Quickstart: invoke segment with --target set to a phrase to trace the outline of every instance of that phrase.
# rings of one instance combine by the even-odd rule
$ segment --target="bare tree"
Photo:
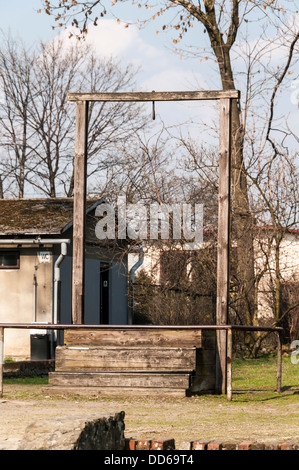
[[[137,23],[145,25],[152,20],[161,20],[161,31],[170,30],[176,32],[176,37],[172,40],[177,46],[189,30],[196,26],[198,31],[206,33],[209,49],[217,64],[220,81],[223,90],[229,90],[237,88],[231,52],[241,28],[250,20],[255,21],[254,13],[259,13],[259,23],[268,24],[280,19],[282,8],[277,1],[269,2],[263,0],[255,1],[242,1],[238,0],[228,1],[205,0],[201,3],[187,0],[162,0],[154,5],[149,5],[147,1],[140,0],[136,7],[145,9]],[[247,299],[242,308],[247,311],[248,321],[255,315],[254,288],[254,253],[253,249],[254,223],[250,209],[246,173],[244,169],[244,129],[240,106],[234,99],[232,110],[232,151],[233,197],[233,214],[237,240],[238,262],[238,274],[241,288],[246,294]],[[96,24],[107,14],[108,8],[107,1],[72,1],[68,0],[56,3],[51,0],[43,0],[44,10],[47,14],[54,16],[58,26],[71,25],[77,29],[79,37],[88,33],[88,24],[92,21]],[[110,9],[117,13],[118,0],[112,2]],[[197,47],[205,36],[199,36]]]
[[[32,73],[32,68],[34,60],[25,47],[20,41],[16,41],[9,37],[8,38],[2,37],[2,45],[0,49],[0,77],[2,94],[0,104],[0,127],[1,149],[1,161],[0,166],[2,175],[1,179],[2,183],[2,198],[5,190],[4,183],[8,188],[12,183],[16,183],[16,195],[21,198],[24,197],[25,187],[25,183],[29,173],[28,164],[32,157],[32,149],[29,142],[34,135],[34,131],[30,128],[28,120],[30,104],[32,106],[31,95]]]
[[[133,86],[136,70],[130,66],[124,68],[112,59],[106,60],[100,59],[87,45],[76,42],[72,44],[66,43],[61,39],[54,40],[48,44],[43,43],[33,52],[27,51],[23,46],[20,50],[18,43],[8,39],[6,49],[2,48],[0,66],[4,92],[4,100],[1,105],[0,125],[2,134],[0,143],[3,151],[9,149],[9,155],[4,156],[1,164],[3,176],[17,182],[19,190],[15,195],[23,198],[25,182],[37,194],[43,194],[53,198],[59,195],[73,196],[73,169],[75,125],[75,106],[68,101],[68,93],[93,90],[102,91],[119,91],[130,90]],[[90,180],[100,173],[117,165],[122,147],[131,139],[133,134],[144,127],[145,120],[139,107],[133,103],[90,105],[89,116],[88,155],[88,173]]]

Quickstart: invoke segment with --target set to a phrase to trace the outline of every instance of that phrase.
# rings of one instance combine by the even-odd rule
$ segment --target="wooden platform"
[[[56,348],[55,372],[49,373],[49,385],[53,391],[87,394],[88,390],[94,394],[110,396],[120,394],[154,395],[185,396],[194,393],[212,393],[215,389],[215,351],[216,337],[214,331],[201,330],[147,329],[122,328],[124,329],[69,330],[65,332],[65,344]]]

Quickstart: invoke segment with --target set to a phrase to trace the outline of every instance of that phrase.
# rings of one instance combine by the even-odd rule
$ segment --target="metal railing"
[[[177,326],[171,325],[86,325],[80,324],[64,325],[60,324],[16,323],[0,323],[0,398],[3,398],[3,384],[4,362],[4,329],[18,329],[61,330],[73,329],[88,330],[95,329],[99,330],[112,329],[116,330],[121,329],[125,329],[132,330],[152,329],[197,330],[203,330],[226,331],[226,390],[227,400],[231,402],[233,393],[232,384],[232,364],[233,342],[233,331],[265,331],[277,333],[277,375],[276,379],[277,385],[276,389],[277,393],[281,393],[282,371],[282,336],[283,328],[279,327],[264,327],[236,325],[184,325]]]

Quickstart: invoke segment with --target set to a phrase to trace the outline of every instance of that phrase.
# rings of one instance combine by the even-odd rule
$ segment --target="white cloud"
[[[98,26],[90,25],[88,29],[88,33],[85,40],[87,44],[91,45],[96,53],[103,57],[113,57],[126,65],[130,63],[136,66],[141,70],[138,79],[140,88],[144,91],[150,91],[154,89],[158,91],[169,91],[203,89],[208,87],[200,73],[194,73],[192,69],[186,68],[186,64],[175,54],[171,51],[163,47],[163,43],[158,43],[159,47],[151,43],[149,39],[134,25],[125,28],[123,24],[118,24],[114,19],[105,19],[100,22]],[[73,30],[69,28],[61,34],[66,38]]]
[[[98,26],[90,25],[88,29],[88,34],[85,42],[92,44],[97,52],[102,56],[111,57],[109,56],[119,57],[124,53],[131,49],[138,40],[138,32],[135,27],[128,28],[124,28],[124,26],[119,24],[114,20],[102,20]]]
[[[143,88],[151,90],[153,89],[161,91],[176,91],[197,90],[206,88],[206,82],[199,73],[195,74],[192,70],[185,68],[182,63],[182,68],[173,66],[169,68],[158,70],[150,76],[145,79],[142,84]]]
[[[136,65],[141,65],[146,70],[150,65],[151,69],[154,63],[157,68],[165,63],[165,52],[162,48],[158,48],[143,39],[141,31],[135,26],[131,25],[126,29],[123,23],[118,24],[114,19],[106,19],[101,21],[98,26],[90,25],[88,30],[88,34],[86,38],[86,42],[92,45],[98,54],[105,57],[114,57],[127,63],[132,63]]]
[[[101,21],[97,27],[90,25],[86,39],[87,44],[91,45],[96,53],[103,57],[112,57],[120,61],[125,65],[130,63],[141,69],[136,78],[136,91],[182,91],[207,89],[211,88],[204,78],[203,73],[195,70],[185,61],[158,42],[154,43],[141,31],[135,25],[124,29],[124,24],[119,24],[114,20],[106,19]],[[195,122],[202,119],[207,123],[212,121],[216,113],[210,102],[180,102],[164,103],[158,102],[156,106],[157,119],[161,119],[169,125],[177,125],[191,119]],[[61,34],[68,38],[70,29]],[[198,133],[198,126],[195,125],[195,132]],[[151,104],[148,108],[150,116],[151,110]],[[192,132],[191,127],[188,127],[188,131]]]
[[[175,59],[175,56],[162,47],[156,47],[143,38],[142,32],[135,26],[131,25],[126,29],[123,23],[119,24],[114,19],[102,19],[98,26],[90,25],[88,29],[88,33],[84,41],[93,47],[94,51],[102,57],[108,58],[112,57],[126,64],[132,64],[142,69],[144,74],[154,73],[158,70],[167,68],[170,62]],[[76,34],[75,29],[69,27],[62,32],[60,37],[68,38],[71,33]],[[74,36],[70,41],[77,41]]]

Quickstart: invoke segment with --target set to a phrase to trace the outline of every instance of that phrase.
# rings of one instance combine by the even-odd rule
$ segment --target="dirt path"
[[[4,385],[4,397],[0,401],[0,450],[16,450],[27,426],[39,419],[82,414],[82,416],[99,413],[125,411],[125,437],[156,438],[173,437],[178,444],[181,440],[203,439],[232,441],[251,440],[270,442],[275,441],[299,440],[299,395],[293,393],[284,397],[247,401],[238,400],[228,403],[224,397],[210,396],[191,398],[174,399],[164,398],[105,398],[89,399],[67,397],[61,398],[48,396],[42,392],[43,386]]]

